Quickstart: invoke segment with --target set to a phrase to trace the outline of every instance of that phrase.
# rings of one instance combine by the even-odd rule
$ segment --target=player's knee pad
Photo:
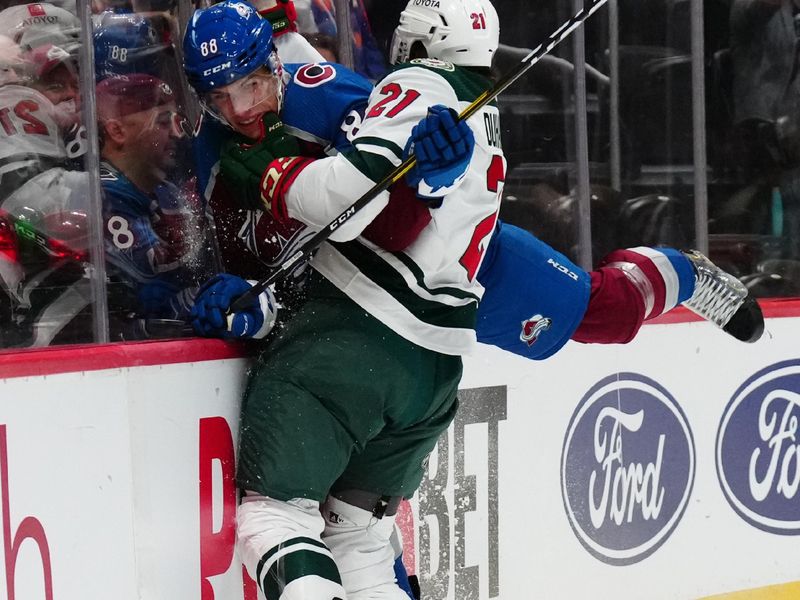
[[[325,524],[323,539],[333,554],[340,571],[343,585],[347,592],[347,600],[408,600],[408,596],[396,584],[394,571],[395,553],[391,540],[394,529],[394,516],[375,517],[370,511],[356,507],[330,496],[321,509]]]
[[[321,540],[324,525],[318,502],[305,499],[282,501],[263,496],[247,495],[237,510],[237,550],[251,577],[257,581],[267,600],[320,600],[345,599],[345,594],[332,553]]]

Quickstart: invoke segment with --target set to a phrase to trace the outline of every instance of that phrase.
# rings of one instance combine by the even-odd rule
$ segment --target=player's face
[[[157,179],[163,179],[168,171],[176,166],[177,139],[183,134],[178,125],[179,121],[175,103],[171,102],[145,110],[127,115],[118,119],[120,130],[117,140],[121,151],[133,159],[133,163],[137,164]]]
[[[211,109],[233,128],[237,132],[251,139],[258,139],[262,134],[261,119],[266,112],[279,112],[279,103],[280,79],[263,68],[231,84],[208,93],[206,100]]]
[[[139,139],[143,142],[142,149],[148,152],[148,159],[151,164],[164,171],[172,169],[176,166],[176,156],[177,138],[183,134],[178,126],[179,118],[175,104],[171,102],[148,111],[148,116]]]
[[[68,125],[78,122],[80,115],[80,92],[77,74],[73,68],[66,63],[61,63],[42,76],[39,80],[35,81],[32,86],[43,94],[56,106],[59,121],[62,125]]]

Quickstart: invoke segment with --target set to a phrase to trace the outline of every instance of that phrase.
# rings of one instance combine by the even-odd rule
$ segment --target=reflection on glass
[[[716,114],[725,116],[709,125],[716,130],[708,141],[715,141],[721,157],[716,163],[710,160],[720,183],[719,192],[710,207],[711,256],[723,257],[758,296],[797,296],[800,292],[800,149],[799,93],[797,43],[800,26],[799,8],[793,0],[734,0],[718,26],[729,31],[729,42],[714,49],[711,62],[714,86],[708,91],[709,104],[716,104]]]
[[[371,26],[376,21],[367,10],[367,4],[373,4],[373,11],[385,11],[391,7],[378,6],[379,3],[371,3],[364,0],[348,1],[350,16],[349,24],[352,36],[352,42],[348,54],[352,53],[352,69],[373,81],[379,80],[386,72],[385,45],[382,51]],[[344,54],[339,46],[336,13],[336,3],[332,0],[300,0],[295,3],[298,15],[298,28],[301,33],[305,34],[314,47],[327,59],[337,62],[347,62],[342,59]],[[397,24],[396,18],[390,23]]]
[[[172,44],[179,32],[170,3],[139,3],[135,5],[95,3],[93,40],[96,57],[96,80],[105,87],[98,91],[104,199],[104,227],[111,340],[130,340],[189,334],[185,321],[194,290],[214,270],[205,211],[197,193],[190,156],[183,75]],[[85,127],[81,121],[82,97],[94,90],[81,90],[77,59],[81,48],[81,34],[74,3],[23,3],[0,11],[0,302],[0,348],[92,342],[91,265],[88,234],[90,178],[98,175],[84,171],[83,159],[87,150]]]
[[[2,284],[0,319],[0,347],[20,347],[92,341],[92,337],[87,230],[87,174],[82,171],[82,156],[85,151],[85,132],[80,123],[81,96],[77,68],[77,57],[80,46],[80,27],[76,15],[65,8],[46,3],[10,6],[0,13],[0,277]]]
[[[176,36],[176,23],[169,13],[151,10],[143,13],[102,12],[94,17],[94,43],[101,182],[111,340],[127,340],[192,334],[187,322],[196,289],[214,270],[209,227],[193,174],[188,125],[182,91],[182,74],[172,41]]]
[[[509,164],[500,216],[504,220],[527,230],[576,261],[578,232],[575,164],[574,95],[572,76],[572,48],[568,39],[554,50],[496,100],[500,109],[503,150]],[[500,44],[493,67],[496,76],[510,72],[530,50],[548,37],[557,27],[571,16],[567,3],[532,4],[520,1],[494,1],[500,20]]]

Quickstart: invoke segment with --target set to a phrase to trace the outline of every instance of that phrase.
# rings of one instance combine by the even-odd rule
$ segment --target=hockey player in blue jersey
[[[683,302],[739,339],[756,341],[764,327],[757,305],[744,288],[697,254],[687,255],[672,249],[641,248],[615,251],[589,274],[562,255],[521,229],[498,221],[497,232],[490,242],[478,278],[487,289],[479,308],[478,339],[532,359],[542,359],[552,355],[570,339],[593,343],[623,343],[632,340],[644,321],[658,316]],[[286,85],[286,97],[281,116],[289,132],[328,151],[346,149],[362,121],[371,86],[359,76],[338,65],[302,65],[284,65],[285,71],[293,75]],[[395,35],[392,52],[394,63],[408,59],[412,47],[434,58],[445,57],[454,62],[480,51],[491,59],[494,48],[479,43],[473,36],[472,23],[446,2],[428,6],[409,3]],[[398,184],[392,191],[391,210],[385,212],[389,231],[382,230],[380,219],[367,231],[379,245],[400,250],[415,228],[407,223],[425,220],[430,206],[414,201],[414,194]],[[199,179],[203,184],[219,158],[220,137],[230,138],[219,125],[209,121],[201,131]],[[310,51],[282,36],[276,40],[279,55],[307,59]],[[708,288],[723,277],[731,302],[709,302]],[[257,161],[242,166],[256,171],[253,175],[258,180],[265,165]],[[221,166],[230,173],[232,160]],[[400,220],[407,226],[389,229]],[[448,22],[446,29],[434,24]],[[522,278],[520,273],[536,273]],[[695,282],[701,283],[695,295]],[[463,52],[469,42],[470,52]],[[271,235],[261,232],[261,239]],[[530,334],[535,321],[535,335]],[[202,188],[213,189],[213,183]]]

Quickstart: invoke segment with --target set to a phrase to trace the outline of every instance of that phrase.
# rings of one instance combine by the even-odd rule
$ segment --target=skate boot
[[[704,318],[712,322],[737,339],[750,343],[757,341],[764,332],[764,321],[762,312],[757,302],[739,280],[718,267],[699,251],[692,250],[682,252],[691,262],[695,270],[696,280],[694,294],[682,304]]]

